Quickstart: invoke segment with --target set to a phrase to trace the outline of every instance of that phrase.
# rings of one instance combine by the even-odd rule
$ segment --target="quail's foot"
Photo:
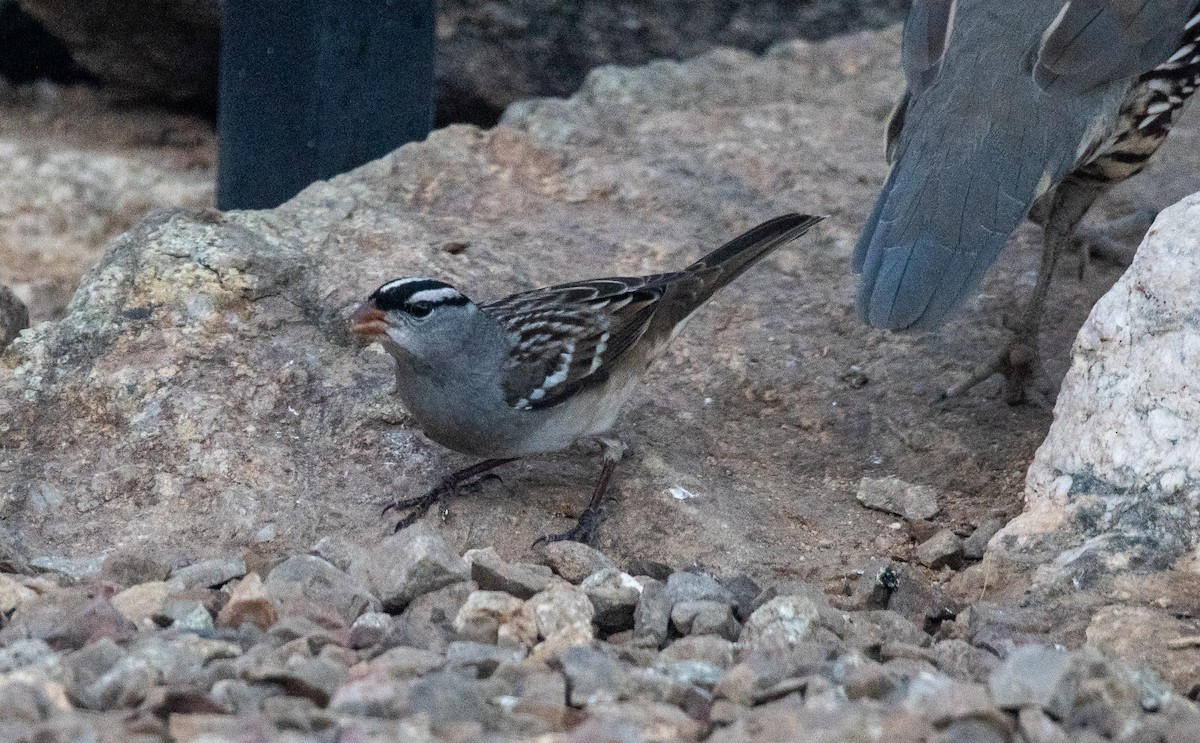
[[[1041,407],[1047,407],[1048,403],[1042,394],[1033,388],[1038,365],[1037,333],[1036,326],[1031,329],[1022,323],[1013,330],[1013,337],[1000,353],[990,361],[977,367],[968,377],[950,386],[939,395],[939,402],[944,403],[959,397],[996,374],[1002,374],[1005,378],[1003,392],[1004,398],[1010,405],[1031,404]]]
[[[394,532],[398,532],[411,525],[424,516],[432,505],[438,503],[441,516],[444,520],[449,512],[447,501],[458,493],[459,488],[476,478],[483,479],[490,470],[512,461],[512,457],[486,460],[451,474],[443,478],[439,485],[423,495],[395,501],[384,508],[381,515],[385,515],[390,511],[394,510],[398,513],[406,512],[395,525]]]
[[[938,401],[944,402],[960,396],[997,373],[1005,377],[1004,398],[1010,405],[1031,404],[1041,407],[1051,407],[1045,397],[1033,388],[1038,365],[1038,334],[1045,301],[1059,248],[1068,235],[1081,245],[1080,279],[1084,278],[1089,257],[1094,256],[1127,266],[1137,245],[1131,250],[1126,246],[1139,240],[1152,223],[1157,214],[1151,210],[1143,210],[1089,229],[1072,228],[1069,220],[1066,230],[1046,231],[1043,259],[1035,289],[1020,317],[1009,329],[1014,333],[1012,339],[992,361],[977,368],[971,375],[942,392]]]

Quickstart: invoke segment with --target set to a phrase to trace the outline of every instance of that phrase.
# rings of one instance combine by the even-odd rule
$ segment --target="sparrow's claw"
[[[457,484],[446,478],[441,484],[424,495],[396,501],[383,509],[381,516],[394,509],[399,513],[405,511],[409,512],[395,524],[394,533],[410,526],[425,515],[431,506],[438,502],[441,508],[443,520],[448,514],[449,510],[446,504],[447,499],[455,494],[457,490]]]
[[[411,525],[424,516],[434,503],[438,504],[442,520],[446,520],[449,514],[448,499],[458,494],[459,487],[475,478],[479,478],[476,482],[483,480],[479,476],[500,465],[512,461],[509,457],[505,459],[489,459],[449,475],[442,479],[439,485],[424,495],[395,501],[383,509],[381,517],[394,509],[398,512],[409,511],[396,524],[394,532],[398,532]]]
[[[603,505],[595,507],[589,507],[582,512],[578,518],[575,527],[565,532],[557,534],[547,534],[540,537],[533,543],[533,547],[546,543],[564,541],[573,541],[588,544],[592,543],[600,526],[604,521],[607,515]]]

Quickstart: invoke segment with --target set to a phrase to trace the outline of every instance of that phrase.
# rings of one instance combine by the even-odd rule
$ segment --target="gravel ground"
[[[366,550],[326,537],[308,553],[267,561],[252,551],[173,568],[128,551],[111,554],[96,574],[81,580],[59,573],[28,574],[20,556],[8,551],[0,580],[0,738],[6,741],[544,741],[867,741],[1056,742],[1060,741],[1200,741],[1200,709],[1149,671],[1118,664],[1089,649],[1069,652],[1055,647],[1034,626],[1053,624],[1053,617],[973,608],[952,620],[914,623],[902,565],[878,564],[833,597],[810,583],[783,583],[761,587],[745,576],[679,571],[652,562],[617,566],[607,555],[573,542],[538,549],[539,564],[506,563],[489,548],[458,554],[434,531],[420,523]]]

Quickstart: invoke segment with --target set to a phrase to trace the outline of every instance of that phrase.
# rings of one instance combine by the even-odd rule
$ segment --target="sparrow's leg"
[[[561,541],[575,541],[588,544],[593,540],[599,527],[607,516],[603,504],[616,465],[623,457],[626,447],[621,441],[610,436],[598,439],[603,448],[603,466],[588,505],[578,518],[576,526],[567,532],[551,535],[543,535],[534,542],[534,546],[543,543]]]
[[[515,458],[497,458],[483,461],[444,477],[440,484],[424,495],[396,501],[383,508],[382,516],[394,508],[397,512],[408,511],[396,524],[394,531],[398,532],[414,523],[423,516],[434,503],[439,503],[444,517],[448,511],[445,502],[448,498],[456,495],[459,487],[466,482],[501,465],[514,461]]]

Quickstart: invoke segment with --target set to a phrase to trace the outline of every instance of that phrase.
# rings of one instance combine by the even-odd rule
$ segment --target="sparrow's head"
[[[427,358],[452,349],[456,340],[463,335],[464,325],[470,322],[478,310],[474,303],[452,286],[436,279],[415,277],[392,280],[380,286],[353,313],[350,325],[351,331],[369,340],[379,340],[395,356],[398,352],[417,358]]]

